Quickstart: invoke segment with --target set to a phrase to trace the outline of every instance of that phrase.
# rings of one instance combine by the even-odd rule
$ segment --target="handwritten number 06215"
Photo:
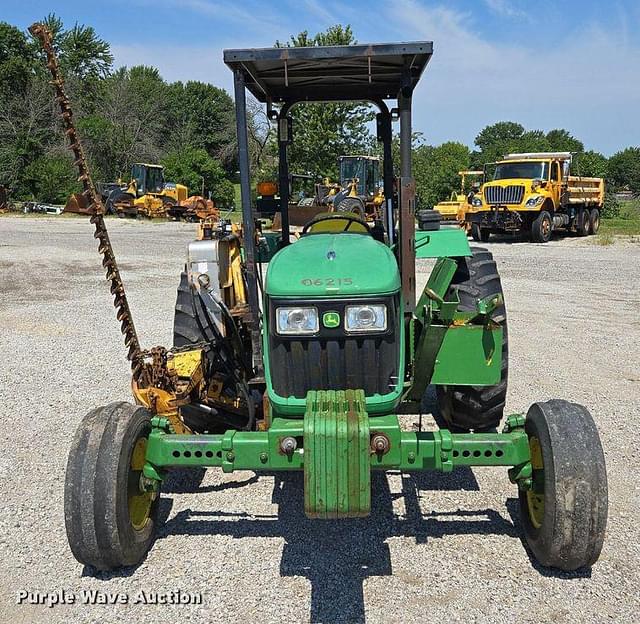
[[[351,277],[345,277],[343,278],[305,278],[301,280],[302,285],[307,286],[334,286],[351,285],[353,281]]]

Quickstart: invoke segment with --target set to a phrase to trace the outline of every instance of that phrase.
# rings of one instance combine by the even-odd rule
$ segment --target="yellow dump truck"
[[[482,178],[473,182],[469,191],[466,193],[466,182],[468,178],[480,177],[484,175],[484,171],[477,171],[465,170],[457,173],[461,178],[461,186],[459,192],[453,191],[449,200],[440,202],[432,208],[439,212],[443,221],[454,221],[461,225],[467,225],[466,217],[468,212],[475,210],[473,202],[477,193],[480,189]]]
[[[553,230],[575,231],[582,236],[596,233],[599,227],[600,215],[604,201],[604,180],[600,178],[575,176],[571,174],[571,154],[567,152],[510,153],[495,165],[493,176],[482,185],[479,195],[473,201],[475,210],[466,216],[474,240],[486,242],[492,233],[507,232],[519,232],[530,236],[533,241],[542,243],[549,242]]]

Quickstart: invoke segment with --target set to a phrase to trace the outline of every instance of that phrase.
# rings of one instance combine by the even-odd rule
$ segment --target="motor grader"
[[[525,415],[517,413],[503,418],[508,374],[508,335],[503,293],[496,263],[487,250],[469,247],[464,231],[456,227],[416,232],[414,213],[415,185],[411,175],[411,114],[413,93],[432,54],[432,42],[277,49],[224,50],[224,61],[233,72],[243,217],[242,227],[225,223],[203,228],[202,238],[189,244],[187,265],[180,278],[174,322],[174,347],[141,349],[104,222],[102,205],[92,186],[48,32],[39,24],[30,29],[43,43],[66,130],[77,163],[131,363],[134,403],[118,402],[92,410],[80,424],[70,449],[65,484],[65,520],[71,551],[80,562],[102,569],[139,564],[154,541],[163,480],[172,468],[304,472],[304,513],[318,521],[367,516],[371,510],[372,470],[449,471],[471,466],[504,466],[518,493],[523,533],[532,552],[542,564],[568,570],[593,565],[602,550],[607,514],[607,485],[603,453],[594,421],[585,407],[557,399],[533,404]],[[278,125],[280,179],[288,180],[289,110],[308,101],[368,101],[378,108],[378,136],[384,151],[384,232],[375,232],[357,215],[345,212],[314,216],[294,243],[289,237],[287,184],[281,184],[282,232],[257,232],[251,202],[246,100],[247,89],[265,106]],[[444,427],[434,431],[401,429],[400,414],[417,413],[428,385],[434,384]],[[392,111],[396,106],[400,125],[400,177],[394,181],[392,162]],[[415,259],[428,258],[435,265],[423,290],[416,293]],[[264,251],[262,238],[278,236],[279,244]]]

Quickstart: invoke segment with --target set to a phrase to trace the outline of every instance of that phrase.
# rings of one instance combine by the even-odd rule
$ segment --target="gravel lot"
[[[503,469],[461,469],[452,474],[374,474],[372,515],[367,519],[332,523],[308,521],[302,511],[302,475],[258,476],[244,471],[226,476],[217,471],[175,474],[165,485],[161,513],[168,518],[151,553],[138,568],[98,575],[78,564],[68,550],[63,521],[63,480],[68,449],[75,427],[89,408],[112,401],[129,399],[129,370],[88,222],[73,219],[1,217],[0,222],[0,379],[2,504],[0,510],[0,622],[119,621],[302,622],[437,622],[637,622],[640,616],[640,534],[637,523],[640,488],[632,475],[638,473],[640,394],[640,244],[620,241],[609,247],[595,246],[587,239],[565,238],[543,245],[503,242],[488,243],[502,272],[509,318],[511,364],[508,410],[523,411],[534,401],[560,397],[583,403],[592,411],[602,436],[608,466],[610,506],[608,533],[601,559],[590,572],[562,575],[533,563],[521,543],[515,491]],[[110,220],[109,226],[142,342],[147,346],[170,343],[175,290],[187,243],[194,235],[193,225]],[[128,605],[17,605],[19,590],[46,592],[94,590],[130,595]],[[201,605],[131,604],[140,590],[202,592]],[[425,283],[427,265],[420,263],[419,287]]]

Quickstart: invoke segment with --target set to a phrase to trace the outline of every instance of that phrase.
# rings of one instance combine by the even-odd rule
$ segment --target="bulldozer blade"
[[[315,217],[319,214],[325,213],[329,210],[329,206],[323,206],[319,205],[315,206],[304,206],[290,205],[289,210],[289,225],[294,226],[304,226]],[[281,230],[281,216],[280,212],[276,212],[273,219],[272,230]]]
[[[91,209],[84,194],[80,193],[74,193],[69,198],[63,210],[64,213],[72,213],[84,215],[90,215],[95,213],[95,210]]]

